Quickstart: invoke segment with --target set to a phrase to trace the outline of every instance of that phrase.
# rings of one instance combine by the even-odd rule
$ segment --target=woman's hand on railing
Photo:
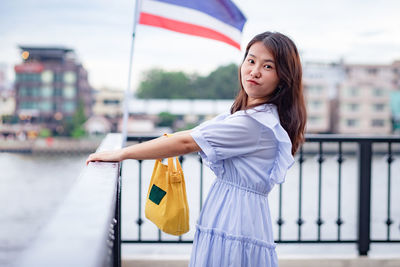
[[[99,161],[106,162],[118,162],[123,160],[123,154],[121,149],[117,150],[111,151],[107,151],[94,153],[90,155],[89,156],[86,161],[86,165],[88,165],[90,161],[91,162]]]

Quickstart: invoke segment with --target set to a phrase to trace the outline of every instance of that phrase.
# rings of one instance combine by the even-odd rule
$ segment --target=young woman
[[[306,114],[302,88],[302,69],[298,52],[294,43],[284,34],[273,32],[265,32],[254,37],[248,44],[239,72],[239,77],[241,88],[231,108],[230,113],[222,114],[211,120],[200,125],[192,130],[176,133],[171,138],[162,137],[148,142],[127,147],[116,151],[91,154],[86,161],[121,161],[125,159],[154,159],[171,157],[198,151],[207,164],[213,171],[217,177],[211,188],[198,220],[191,258],[189,266],[219,267],[228,266],[254,267],[278,266],[267,196],[275,184],[284,183],[286,172],[294,162],[293,156],[304,140],[304,133]]]

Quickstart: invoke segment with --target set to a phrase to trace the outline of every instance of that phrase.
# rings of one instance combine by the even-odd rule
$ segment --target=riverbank
[[[102,139],[97,137],[80,139],[64,138],[38,138],[34,140],[0,140],[0,152],[23,153],[34,153],[32,154],[43,153],[58,154],[91,153],[95,152],[100,143]]]

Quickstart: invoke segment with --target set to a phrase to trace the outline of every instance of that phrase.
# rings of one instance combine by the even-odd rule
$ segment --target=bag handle
[[[175,157],[176,165],[176,169],[172,157],[171,157],[169,158],[168,159],[168,171],[172,176],[171,175],[172,181],[170,182],[178,183],[176,182],[181,182],[182,168],[180,163],[178,157]],[[172,135],[170,134],[164,134],[164,136],[168,137]]]

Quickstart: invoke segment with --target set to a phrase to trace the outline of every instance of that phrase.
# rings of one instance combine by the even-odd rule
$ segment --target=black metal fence
[[[394,196],[400,195],[400,188],[392,186],[393,182],[399,184],[400,174],[393,174],[393,165],[396,157],[400,156],[400,138],[392,136],[388,137],[360,137],[336,135],[307,135],[306,142],[296,155],[297,187],[297,217],[295,221],[296,227],[296,237],[284,238],[286,220],[283,215],[285,208],[283,201],[285,183],[278,186],[277,191],[276,227],[277,231],[276,243],[353,243],[357,245],[359,255],[367,255],[370,248],[370,243],[400,243],[400,206],[392,204]],[[143,161],[139,159],[137,168],[138,174],[130,173],[128,177],[123,177],[123,181],[127,179],[137,179],[137,201],[135,201],[137,215],[135,222],[127,221],[123,218],[119,217],[118,222],[129,223],[135,223],[137,230],[136,238],[122,238],[121,243],[125,244],[134,243],[192,243],[192,239],[186,237],[168,238],[158,230],[157,236],[150,238],[143,238],[142,233],[144,221],[143,212],[143,190],[147,187],[143,183]],[[347,183],[343,179],[343,167],[348,157],[355,158],[355,162],[349,163],[358,165],[356,171],[353,176],[357,175],[356,192],[358,196],[355,202],[355,225],[358,231],[351,237],[343,237],[342,228],[347,224],[343,217],[343,211],[350,203],[344,203],[343,190]],[[385,237],[375,238],[371,235],[372,195],[372,169],[374,156],[385,159],[385,166],[380,165],[376,171],[379,173],[379,182],[386,182],[386,197],[380,195],[380,209],[385,209],[386,217],[382,223],[386,226]],[[303,215],[304,205],[304,168],[311,162],[317,163],[316,186],[311,189],[307,189],[307,194],[314,194],[316,199],[315,220],[306,222]],[[323,204],[323,183],[328,182],[324,175],[324,164],[328,156],[336,160],[336,199],[329,199],[330,203],[336,202],[335,208],[326,209]],[[326,223],[323,214],[331,216],[335,213],[335,237],[324,237],[321,232]],[[203,202],[204,174],[203,162],[199,156],[198,160],[200,174],[199,189],[199,211]],[[303,237],[303,229],[307,224],[313,224],[316,232],[314,237]],[[128,142],[144,142],[155,137],[128,137]],[[117,217],[122,215],[120,206],[115,210],[119,210]],[[185,157],[180,157],[181,163],[185,164]],[[382,203],[382,197],[386,200]],[[116,202],[121,204],[120,200]]]

